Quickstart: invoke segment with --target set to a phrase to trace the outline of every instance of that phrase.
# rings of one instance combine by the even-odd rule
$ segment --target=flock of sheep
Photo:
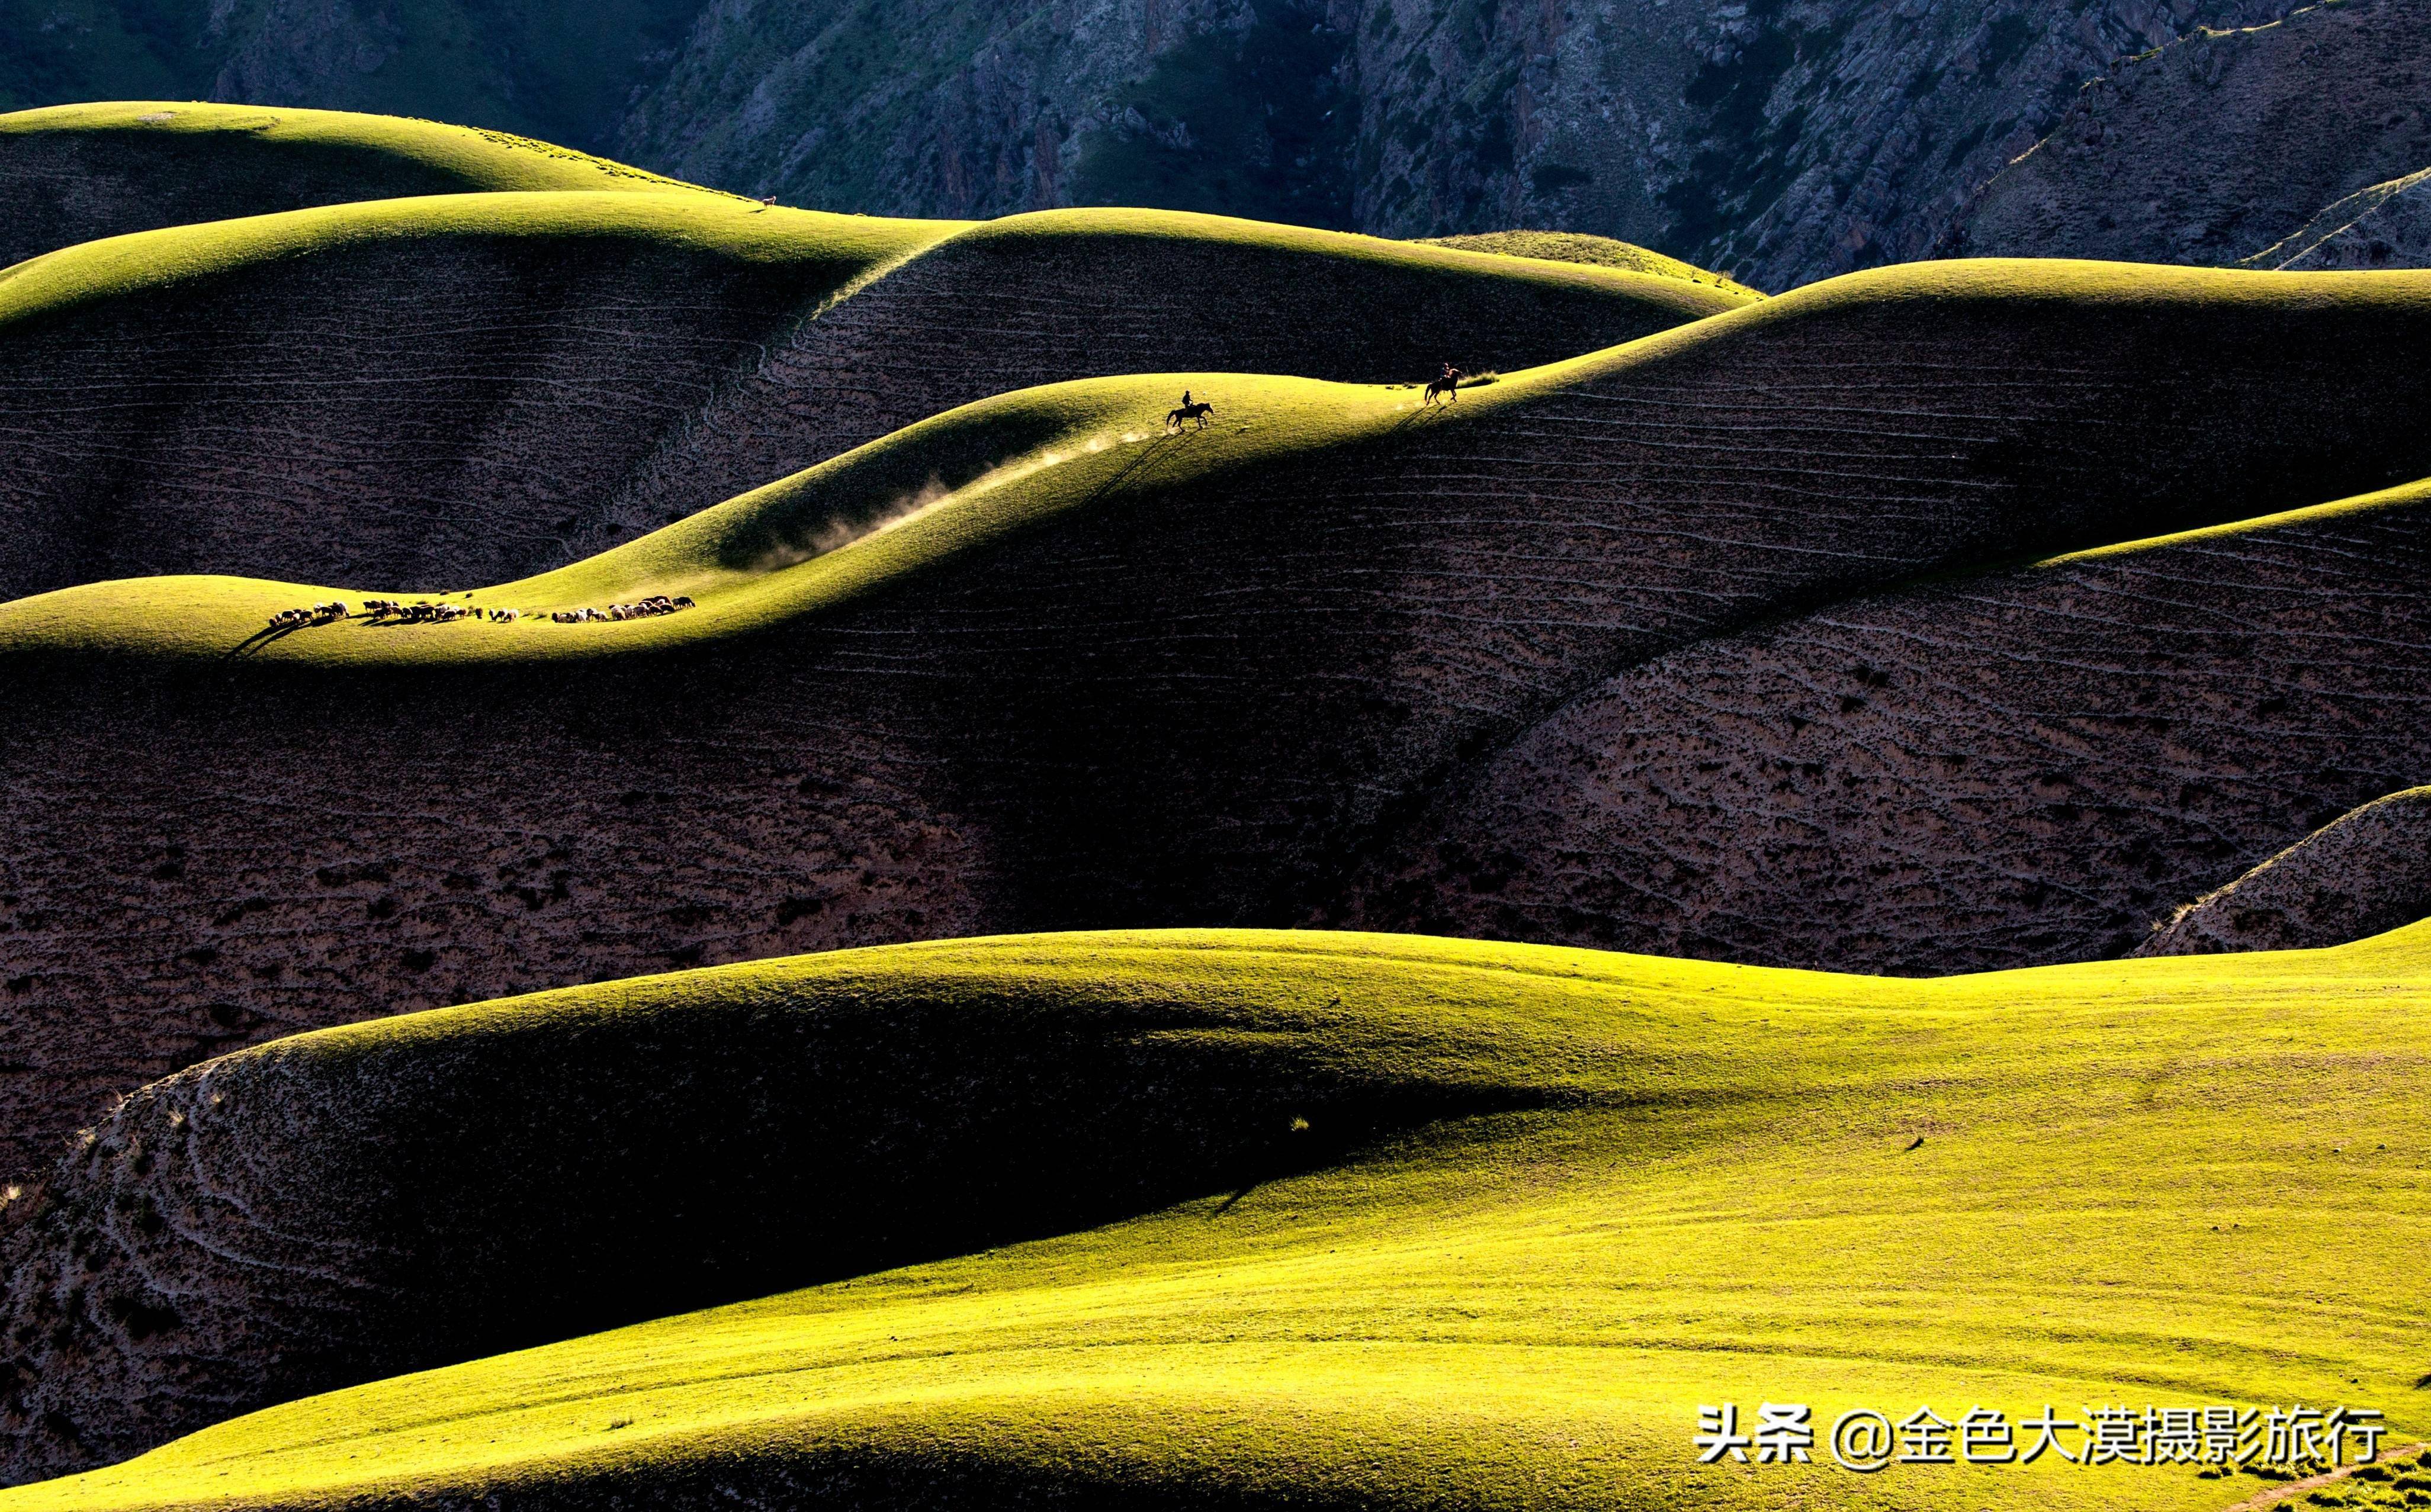
[[[610,605],[606,610],[588,607],[553,612],[549,618],[556,623],[586,623],[633,620],[671,613],[694,606],[694,600],[687,596],[652,595],[633,603]]]
[[[371,623],[438,623],[472,619],[510,624],[526,617],[523,609],[483,608],[468,605],[369,599],[363,602],[363,617]],[[659,616],[696,606],[689,596],[650,595],[633,603],[612,604],[605,609],[590,607],[554,611],[547,616],[554,623],[566,623],[619,622]],[[349,606],[342,600],[281,610],[268,617],[269,628],[285,629],[327,623],[352,617]]]

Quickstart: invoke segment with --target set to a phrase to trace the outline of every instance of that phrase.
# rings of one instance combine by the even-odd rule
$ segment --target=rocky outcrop
[[[2130,954],[2144,956],[2321,948],[2370,938],[2431,916],[2431,788],[2416,788],[2384,797],[2352,810],[2217,890],[2178,910]]]
[[[1466,8],[1404,0],[1115,0],[1004,9],[981,30],[911,23],[883,43],[780,5],[747,2],[712,10],[619,131],[620,154],[678,175],[810,204],[892,213],[987,214],[1063,203],[1158,203],[1339,224],[1390,236],[1427,236],[1523,225],[1618,236],[1773,289],[1923,254],[1977,184],[2048,132],[2083,81],[2197,25],[2230,25],[2275,19],[2285,0],[2048,0],[2023,8],[1985,3],[1886,6],[1648,0]]]
[[[1944,255],[2076,257],[2138,261],[2271,266],[2356,266],[2344,261],[2302,262],[2303,245],[2266,255],[2335,203],[2431,163],[2431,15],[2417,0],[2329,0],[2258,28],[2204,31],[2121,64],[2086,89],[2045,140],[1990,179],[1939,244]]]

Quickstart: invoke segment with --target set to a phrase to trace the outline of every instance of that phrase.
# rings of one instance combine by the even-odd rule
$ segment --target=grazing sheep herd
[[[348,606],[341,600],[301,607],[283,610],[271,616],[268,623],[272,628],[286,628],[325,623],[347,617]]]
[[[588,607],[555,612],[549,617],[556,623],[616,622],[652,617],[675,612],[694,606],[694,600],[685,596],[653,595],[630,604],[613,604],[604,610]]]
[[[362,614],[367,623],[444,623],[469,619],[513,624],[524,618],[527,611],[511,608],[482,608],[471,605],[368,599],[363,602]],[[551,612],[547,619],[558,623],[610,623],[654,617],[696,606],[690,596],[652,595],[632,603],[612,604],[605,609],[587,607]],[[348,605],[340,600],[282,610],[268,617],[269,629],[282,630],[327,623],[352,618]]]

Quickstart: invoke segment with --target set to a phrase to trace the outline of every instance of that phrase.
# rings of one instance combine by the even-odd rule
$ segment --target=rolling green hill
[[[2403,498],[2315,534],[2255,530],[2253,571],[2193,592],[2175,580],[2243,554],[2218,543],[2120,568],[2030,574],[2054,599],[1960,576],[2431,474],[2417,331],[2431,315],[2431,274],[2277,275],[2081,264],[1953,263],[1859,275],[1480,388],[1432,410],[1410,390],[1218,374],[1095,380],[1017,392],[946,414],[556,573],[454,591],[459,604],[546,612],[680,592],[697,608],[624,623],[265,626],[272,611],[385,585],[180,577],[92,584],[0,606],[0,674],[14,709],[0,776],[12,830],[13,1017],[50,1049],[0,1077],[24,1168],[109,1094],[226,1046],[332,1022],[679,966],[908,939],[1099,924],[1392,922],[1410,901],[1394,864],[1419,851],[1450,931],[1596,940],[1626,889],[1684,901],[1697,955],[1903,972],[2064,959],[2125,948],[2161,915],[2431,758],[2431,706],[2404,646],[2427,619]],[[1611,824],[1586,756],[1506,804],[1507,754],[1534,750],[1686,665],[1704,673],[1647,696],[1673,711],[1597,749],[1644,753],[1654,804]],[[1880,595],[1922,592],[1925,610],[1860,657],[1841,622]],[[1163,414],[1185,386],[1217,403],[1212,427],[1166,437]],[[1927,673],[1911,706],[1870,684],[1901,645]],[[2000,678],[2051,698],[1998,718]],[[1694,852],[1737,825],[1750,840],[1709,866]],[[2339,593],[2307,599],[2301,574],[2336,570]],[[2134,614],[2087,613],[2132,586]],[[1980,850],[1937,837],[2000,832]]]
[[[1753,294],[1759,292],[1720,274],[1632,243],[1606,237],[1572,232],[1513,230],[1429,239],[1424,243],[1503,255],[1610,267],[1685,279]]]
[[[74,105],[0,114],[0,267],[76,243],[134,232],[347,202],[477,191],[710,191],[560,146],[507,133],[389,116],[153,100]]]
[[[520,575],[572,561],[952,407],[1014,389],[1115,372],[1226,369],[1368,381],[1428,376],[1446,357],[1477,368],[1543,364],[1743,304],[1745,296],[1675,280],[1154,211],[1061,211],[978,226],[813,214],[690,193],[450,194],[327,207],[81,243],[0,274],[0,433],[20,459],[0,480],[0,595],[162,572],[219,572],[430,589]]]
[[[1226,932],[1004,939],[850,953],[544,995],[309,1036],[214,1064],[139,1094],[60,1170],[50,1221],[54,1354],[20,1392],[83,1433],[125,1432],[132,1387],[236,1379],[312,1336],[419,1338],[526,1299],[639,1315],[690,1282],[661,1253],[732,1234],[813,1236],[793,1263],[814,1274],[837,1245],[928,1262],[311,1398],[240,1419],[101,1473],[0,1493],[6,1509],[444,1504],[902,1505],[1346,1503],[1366,1505],[2224,1508],[2268,1484],[2181,1467],[1839,1468],[1693,1463],[1698,1404],[1805,1402],[1826,1424],[1843,1408],[2036,1411],[2213,1403],[2379,1406],[2398,1444],[2424,1435],[2423,1052],[2430,943],[2420,927],[2334,951],[2086,965],[1902,982],[1438,939]],[[650,1194],[696,1205],[671,1233]],[[485,1221],[528,1190],[529,1223]]]

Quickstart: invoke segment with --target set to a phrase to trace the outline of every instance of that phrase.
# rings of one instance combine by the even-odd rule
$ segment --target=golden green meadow
[[[2099,1406],[2375,1406],[2407,1454],[2430,1436],[2431,922],[2334,950],[2078,964],[1928,980],[1841,975],[1524,945],[1381,935],[1216,930],[1021,936],[861,949],[583,987],[322,1030],[257,1051],[331,1063],[527,1024],[570,1035],[629,1014],[675,1012],[707,1040],[741,1017],[897,998],[978,1016],[1018,1009],[1088,1035],[1338,1068],[1381,1087],[1462,1088],[1475,1106],[1260,1181],[1103,1224],[390,1379],[258,1411],[94,1472],[0,1491],[0,1512],[391,1504],[621,1505],[778,1486],[808,1504],[1280,1505],[1513,1508],[2229,1508],[2285,1479],[2190,1466],[1892,1466],[1875,1476],[1813,1464],[1697,1464],[1700,1407],[1802,1402],[1822,1426],[1848,1408],[2081,1418]],[[356,673],[595,660],[737,640],[892,591],[1040,524],[1121,510],[1136,497],[1501,417],[1586,384],[1862,306],[1931,324],[1987,300],[2136,321],[2157,309],[2431,312],[2431,274],[2298,275],[2020,260],[1889,267],[1769,299],[1648,253],[1618,271],[1534,260],[1566,249],[1524,240],[1434,248],[1154,211],[1060,211],[976,225],[771,209],[495,133],[313,113],[126,104],[0,121],[0,129],[246,133],[452,176],[464,190],[114,236],[0,270],[0,335],[87,304],[384,240],[612,238],[665,253],[790,266],[832,307],[950,238],[1042,241],[1115,231],[1617,290],[1703,317],[1626,345],[1505,375],[1429,409],[1415,388],[1205,372],[1099,377],[1020,390],[952,409],[555,572],[429,592],[215,575],[92,582],[0,605],[0,655],[202,665],[236,659]],[[278,610],[367,594],[524,611],[519,623],[335,624],[266,632]],[[2430,1464],[2308,1494],[2314,1505],[2431,1506]],[[2169,534],[2130,513],[2092,556],[2270,528],[2287,512]],[[635,623],[553,624],[547,613],[651,594],[690,595],[697,608]],[[1184,387],[1219,400],[1211,427],[1168,434],[1161,417]],[[2431,485],[2414,483],[2293,512],[2411,509]],[[500,1038],[488,1073],[511,1086],[529,1040]]]
[[[288,1046],[340,1058],[393,1037],[468,1033],[503,1015],[582,1019],[673,999],[713,1034],[721,1011],[914,985],[932,1002],[1001,994],[1119,1033],[1139,1002],[1188,1000],[1195,1022],[1149,1032],[1288,1047],[1380,1075],[1455,1081],[1538,1105],[1440,1123],[1324,1169],[1087,1231],[663,1321],[298,1402],[224,1424],[110,1470],[0,1494],[7,1509],[339,1504],[375,1490],[480,1495],[617,1465],[648,1473],[764,1459],[901,1461],[946,1481],[981,1470],[1119,1500],[1206,1486],[1238,1496],[1499,1506],[2221,1507],[2270,1484],[2177,1467],[1832,1467],[1692,1463],[1699,1404],[1807,1402],[1824,1421],[1849,1407],[2005,1410],[2219,1404],[2381,1406],[2396,1446],[2425,1437],[2426,1094],[2431,925],[2331,951],[2066,966],[1924,981],[1850,977],[1533,947],[1371,936],[1224,932],[1015,938],[857,951],[561,992],[327,1031]]]

